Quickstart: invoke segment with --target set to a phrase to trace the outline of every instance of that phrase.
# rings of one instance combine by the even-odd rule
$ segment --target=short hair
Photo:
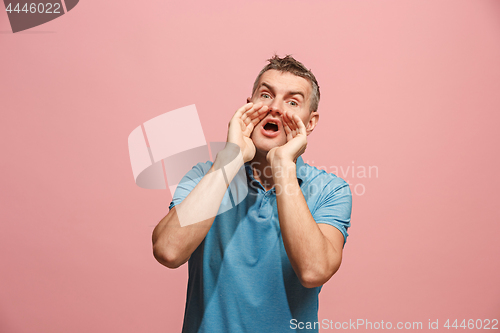
[[[277,70],[281,72],[288,72],[297,76],[303,77],[311,83],[312,89],[311,99],[310,106],[310,111],[317,111],[319,103],[320,97],[320,93],[319,86],[315,77],[313,73],[308,69],[300,62],[295,59],[290,55],[287,55],[281,59],[276,53],[273,57],[267,60],[269,63],[261,71],[257,77],[254,83],[252,92],[252,96],[253,96],[258,87],[258,84],[262,75],[267,71],[272,69]]]

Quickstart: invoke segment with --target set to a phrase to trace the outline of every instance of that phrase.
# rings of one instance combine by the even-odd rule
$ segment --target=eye
[[[294,106],[298,106],[298,103],[297,102],[292,100],[292,101],[289,102],[290,105]]]
[[[267,98],[271,98],[269,94],[265,93],[264,93],[260,95],[262,96],[260,97]]]

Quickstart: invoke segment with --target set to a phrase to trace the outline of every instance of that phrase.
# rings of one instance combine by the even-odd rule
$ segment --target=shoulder
[[[330,173],[325,170],[315,167],[303,162],[300,166],[298,172],[298,176],[301,177],[304,186],[311,186],[318,187],[325,190],[330,191],[336,191],[340,189],[345,189],[349,191],[349,184],[343,179],[339,177],[333,173]]]
[[[181,179],[177,181],[179,178],[175,179],[174,177],[169,176],[169,185],[170,191],[174,193],[170,204],[169,209],[171,209],[176,205],[180,203],[194,188],[209,171],[213,163],[210,161],[205,162],[200,162],[195,165],[189,170],[190,165],[186,165],[178,167],[174,172],[184,174]],[[188,170],[186,173],[186,169]],[[170,185],[175,184],[177,185]]]
[[[208,161],[204,162],[200,162],[195,165],[186,173],[184,177],[188,179],[192,179],[200,177],[202,177],[208,173],[213,163],[212,161]]]
[[[208,161],[204,162],[200,162],[195,165],[192,169],[194,169],[198,171],[203,173],[204,174],[208,173],[213,164],[213,162],[211,161]]]

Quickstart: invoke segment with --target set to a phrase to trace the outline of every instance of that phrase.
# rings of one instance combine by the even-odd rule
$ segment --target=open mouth
[[[262,127],[262,132],[265,136],[270,137],[275,137],[279,135],[280,131],[280,122],[279,120],[270,118],[266,122]]]
[[[267,123],[264,127],[264,128],[266,131],[270,131],[277,132],[278,130],[279,129],[277,124],[273,122],[272,123],[271,121]]]

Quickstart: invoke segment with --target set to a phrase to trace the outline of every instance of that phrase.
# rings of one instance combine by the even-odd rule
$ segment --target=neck
[[[271,166],[268,162],[266,158],[268,152],[261,152],[257,151],[254,157],[250,162],[252,169],[254,178],[261,183],[264,188],[268,191],[274,187],[274,180],[272,174]]]

